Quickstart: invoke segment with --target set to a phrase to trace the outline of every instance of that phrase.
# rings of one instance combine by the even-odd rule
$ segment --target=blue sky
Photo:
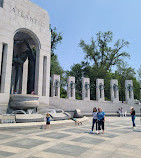
[[[84,54],[82,50],[78,45],[81,39],[84,39],[89,44],[91,36],[96,37],[95,34],[100,31],[104,32],[105,31],[112,31],[114,35],[114,40],[120,39],[124,39],[130,42],[130,44],[128,48],[123,49],[123,51],[127,51],[132,57],[126,61],[136,70],[140,67],[141,53],[141,17],[140,19],[141,13],[141,0],[30,0],[37,4],[46,10],[47,10],[50,18],[50,22],[53,27],[57,27],[58,32],[62,32],[63,40],[61,45],[58,45],[56,52],[55,52],[58,56],[59,61],[61,65],[65,70],[69,70],[72,65],[76,63],[80,63],[84,58]]]

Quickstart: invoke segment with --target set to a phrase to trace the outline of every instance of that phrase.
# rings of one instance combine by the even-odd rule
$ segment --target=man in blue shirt
[[[101,126],[102,126],[102,130],[103,130],[102,134],[104,134],[104,126],[105,118],[105,114],[102,110],[102,107],[101,109],[99,106],[97,115],[98,119],[98,130],[100,131],[101,130]],[[98,131],[98,133],[99,133],[99,132]]]

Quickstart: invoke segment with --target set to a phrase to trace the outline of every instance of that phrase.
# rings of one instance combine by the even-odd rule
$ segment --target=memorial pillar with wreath
[[[126,103],[132,105],[134,104],[134,98],[133,85],[133,81],[131,80],[126,80],[125,83],[125,95]]]
[[[104,87],[104,79],[97,79],[96,82],[96,100],[99,102],[104,102],[105,100]]]
[[[113,78],[110,82],[110,86],[111,90],[110,88],[111,94],[111,101],[114,103],[118,103],[119,101],[119,91],[118,80],[114,79]]]
[[[60,98],[60,84],[61,86],[60,81],[60,75],[54,75],[56,74],[52,75],[52,79],[51,88],[51,96],[56,98]]]
[[[88,78],[82,78],[82,100],[87,101],[91,100],[90,99],[90,79]]]
[[[67,80],[67,98],[70,99],[75,100],[75,77],[71,76],[69,76]]]

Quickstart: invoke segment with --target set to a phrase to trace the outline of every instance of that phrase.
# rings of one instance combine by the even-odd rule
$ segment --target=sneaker
[[[90,132],[91,133],[93,133],[92,129]]]
[[[99,134],[98,130],[97,132],[96,130],[96,134]]]

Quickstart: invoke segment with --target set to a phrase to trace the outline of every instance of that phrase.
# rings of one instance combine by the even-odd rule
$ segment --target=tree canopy
[[[75,64],[71,66],[71,70],[69,71],[64,71],[60,65],[58,61],[57,55],[55,53],[58,44],[61,43],[62,39],[62,34],[57,32],[57,31],[56,27],[52,29],[50,26],[51,32],[51,75],[55,74],[59,74],[63,83],[66,83],[68,75],[69,76],[75,76],[76,80],[76,99],[81,99],[82,97],[82,77],[86,77],[90,78],[90,86],[91,92],[90,96],[91,100],[95,100],[96,98],[96,79],[100,78],[104,79],[105,85],[105,98],[106,100],[110,100],[110,80],[113,79],[118,79],[119,83],[119,94],[120,100],[124,100],[125,98],[125,88],[124,86],[125,80],[133,80],[134,88],[134,94],[136,99],[140,99],[139,84],[139,83],[136,78],[136,74],[134,69],[124,62],[125,57],[130,57],[130,55],[126,52],[124,50],[125,47],[128,47],[129,43],[130,42],[123,40],[125,39],[118,39],[117,41],[113,42],[113,33],[110,31],[102,33],[103,32],[99,32],[96,34],[96,38],[92,37],[89,45],[84,40],[80,40],[79,46],[80,46],[85,54],[85,56],[84,60],[80,63]],[[68,95],[65,89],[66,89],[64,85],[62,85],[61,88],[61,97],[64,98]],[[138,71],[138,74],[141,80],[141,67]],[[112,72],[113,65],[117,67],[116,68],[115,72]]]
[[[56,49],[58,44],[61,43],[62,39],[63,39],[62,35],[63,34],[59,32],[58,34],[56,27],[52,28],[50,24],[51,38],[51,56],[54,56],[55,55],[54,52]]]
[[[95,41],[93,37],[91,38],[91,42],[90,44],[86,44],[84,40],[81,40],[79,44],[79,45],[82,49],[85,54],[85,59],[91,62],[94,68],[95,67],[98,71],[96,72],[101,73],[102,70],[106,72],[111,69],[111,67],[118,64],[123,61],[123,57],[127,57],[131,56],[126,52],[121,50],[123,49],[123,48],[128,46],[129,44],[129,42],[124,40],[125,39],[120,40],[120,39],[116,41],[113,45],[113,47],[111,43],[113,43],[113,33],[111,31],[105,32],[104,33],[100,32],[99,31],[96,35],[96,37],[97,37]]]
[[[123,62],[123,58],[131,56],[126,52],[123,49],[129,45],[129,42],[124,40],[125,39],[120,40],[120,39],[113,43],[113,33],[109,31],[107,32],[101,33],[103,32],[98,32],[96,35],[96,40],[92,37],[89,45],[84,40],[80,40],[79,46],[80,46],[85,54],[85,56],[84,61],[83,61],[79,64],[75,64],[71,67],[71,71],[69,73],[70,75],[74,75],[76,78],[76,85],[77,83],[76,90],[76,96],[80,96],[77,98],[80,98],[81,94],[81,78],[83,74],[85,77],[89,77],[91,82],[91,99],[96,99],[96,80],[97,78],[101,78],[105,80],[105,97],[110,100],[110,79],[112,79],[112,77],[111,70],[113,66],[116,66]]]
[[[63,40],[61,33],[58,33],[56,27],[52,28],[50,24],[51,38],[51,75],[56,74],[61,75],[61,78],[64,72],[63,68],[60,66],[57,55],[55,53],[56,48],[57,50],[57,46],[60,42],[61,44],[62,38]]]

